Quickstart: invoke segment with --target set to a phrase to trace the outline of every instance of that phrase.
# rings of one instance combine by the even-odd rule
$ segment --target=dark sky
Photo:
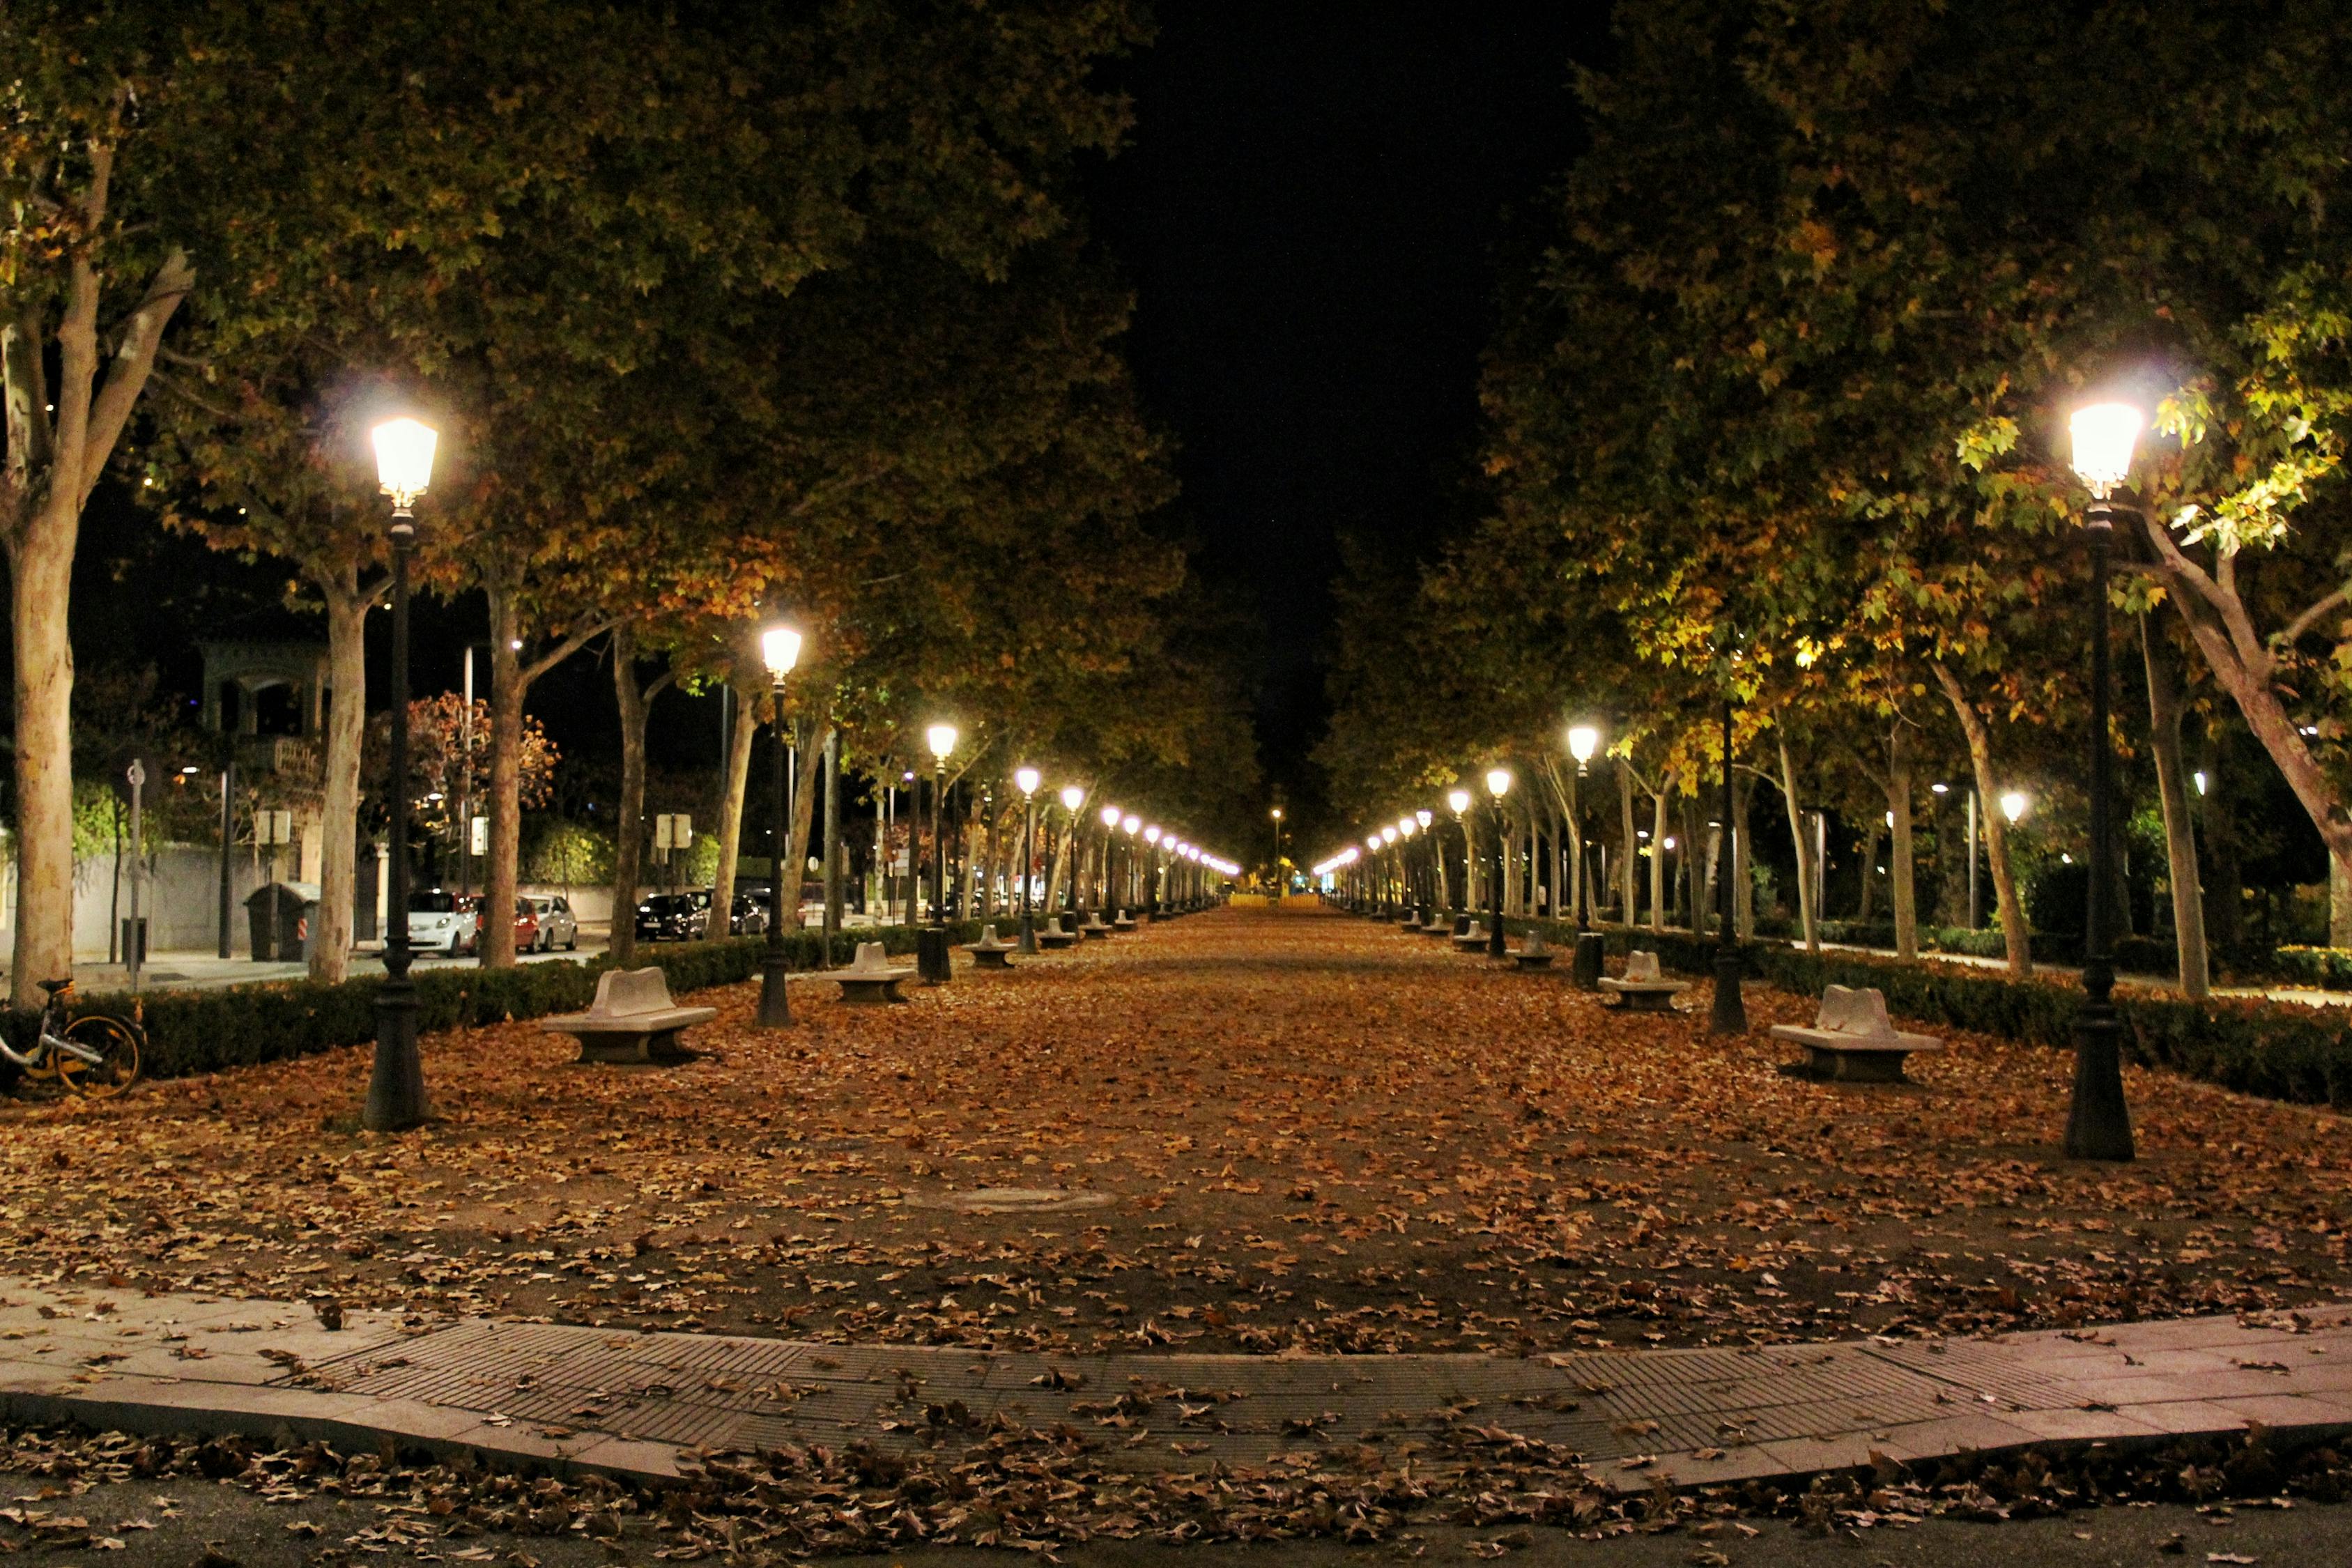
[[[1596,3],[1388,5],[1162,0],[1158,42],[1116,73],[1137,100],[1133,142],[1095,181],[1097,226],[1135,284],[1139,300],[1130,352],[1151,416],[1179,439],[1183,521],[1201,541],[1202,574],[1236,593],[1264,620],[1266,655],[1257,718],[1262,758],[1272,778],[1304,803],[1314,792],[1306,759],[1326,720],[1322,668],[1343,531],[1401,551],[1427,550],[1461,512],[1475,433],[1475,361],[1490,331],[1507,210],[1527,211],[1575,150],[1580,133],[1569,81],[1570,58],[1590,59],[1605,34],[1606,6]]]

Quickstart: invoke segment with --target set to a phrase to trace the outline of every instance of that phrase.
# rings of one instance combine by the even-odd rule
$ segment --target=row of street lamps
[[[2090,558],[2092,713],[2089,730],[2089,869],[2083,976],[2085,1002],[2074,1024],[2074,1073],[2064,1147],[2071,1157],[2129,1162],[2137,1152],[2120,1075],[2120,1022],[2112,999],[2115,976],[2110,939],[2115,876],[2113,742],[2110,733],[2109,570],[2116,517],[2140,518],[2116,496],[2128,479],[2147,419],[2141,408],[2117,401],[2080,406],[2070,417],[2071,466],[2092,497],[2084,519]],[[1742,1034],[1747,1026],[1740,988],[1745,962],[1734,934],[1733,879],[1718,876],[1718,935],[1712,1031]],[[1429,826],[1432,814],[1420,810],[1347,847],[1315,868],[1318,879],[1355,867],[1364,856],[1391,855],[1391,871],[1401,871],[1414,832]],[[1501,804],[1512,783],[1507,769],[1496,768],[1486,774],[1495,823],[1495,866],[1488,953],[1505,956],[1502,928],[1503,829]],[[1733,710],[1727,695],[1723,705],[1722,822],[1734,821],[1731,767]],[[1580,776],[1600,739],[1594,727],[1579,724],[1569,732]],[[1457,787],[1446,798],[1463,829],[1465,872],[1472,853],[1466,819],[1470,793]],[[2022,792],[2009,791],[1998,802],[2010,824],[2021,819],[2030,803]],[[1587,936],[1585,899],[1578,900],[1579,974],[1581,980]],[[1386,913],[1391,879],[1380,879],[1379,910]]]
[[[383,955],[386,977],[377,994],[375,1054],[362,1121],[370,1131],[397,1131],[420,1124],[428,1114],[416,1031],[417,1014],[410,931],[406,812],[394,811],[389,826],[388,927]],[[407,725],[398,721],[409,703],[410,569],[415,542],[414,505],[429,489],[438,439],[434,428],[410,416],[379,423],[372,432],[381,490],[391,500],[392,632],[389,763],[392,797],[404,798],[409,772]],[[776,752],[773,886],[757,1018],[763,1027],[790,1026],[785,911],[798,887],[783,862],[793,815],[786,746],[782,742],[787,681],[804,648],[803,633],[787,621],[776,621],[760,632],[759,653],[771,679],[780,743]],[[1131,900],[1148,900],[1147,919],[1160,913],[1163,889],[1171,903],[1192,908],[1207,899],[1210,875],[1230,879],[1238,874],[1238,865],[1118,806],[1105,805],[1103,896],[1108,905],[1119,890],[1110,867],[1120,832],[1129,839],[1126,875]],[[931,796],[931,921],[918,934],[919,964],[924,979],[944,983],[951,973],[945,918],[946,876],[943,805],[946,764],[961,738],[956,725],[940,721],[927,727],[924,739],[934,763]],[[1037,951],[1032,893],[1034,860],[1034,795],[1043,781],[1040,770],[1024,763],[1013,774],[1024,800],[1020,952]],[[1074,784],[1059,791],[1074,829],[1087,791]]]

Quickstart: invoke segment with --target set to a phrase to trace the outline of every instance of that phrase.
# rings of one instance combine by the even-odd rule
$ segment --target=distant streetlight
[[[1514,782],[1510,770],[1499,766],[1488,770],[1484,778],[1490,797],[1495,847],[1490,900],[1491,921],[1487,944],[1488,957],[1497,959],[1507,955],[1503,923],[1505,862],[1503,802]]]
[[[400,1131],[420,1124],[428,1113],[416,1036],[417,1003],[409,973],[415,958],[410,943],[406,819],[410,786],[408,752],[410,562],[415,542],[413,506],[429,487],[437,442],[436,430],[410,416],[378,424],[372,432],[382,493],[391,499],[392,628],[388,798],[394,803],[389,826],[389,925],[383,955],[386,974],[376,998],[376,1046],[362,1124],[371,1131]],[[223,789],[226,818],[228,790]]]
[[[1117,884],[1114,874],[1117,830],[1124,811],[1115,805],[1105,805],[1097,814],[1104,827],[1104,844],[1101,884],[1103,912],[1115,924],[1118,910],[1115,904]]]
[[[1282,835],[1285,814],[1283,807],[1277,805],[1270,809],[1270,815],[1274,826],[1274,857],[1273,868],[1277,899],[1287,883],[1282,873]]]
[[[919,971],[927,984],[948,984],[952,974],[945,921],[945,903],[944,773],[946,762],[955,750],[960,733],[953,724],[938,721],[926,728],[926,742],[934,760],[932,799],[932,902],[930,925],[919,934]]]
[[[1015,769],[1014,781],[1024,797],[1024,836],[1021,882],[1019,952],[1031,954],[1037,951],[1034,921],[1031,888],[1034,865],[1034,794],[1042,783],[1042,773],[1035,767],[1023,766]]]
[[[1447,805],[1454,816],[1463,839],[1464,861],[1463,875],[1453,890],[1454,912],[1457,915],[1456,931],[1461,931],[1467,914],[1470,875],[1473,850],[1465,816],[1474,797],[1466,788],[1455,787],[1448,792],[1445,798]]]
[[[1573,827],[1577,848],[1575,891],[1576,949],[1573,959],[1572,982],[1581,989],[1595,990],[1603,968],[1603,940],[1589,929],[1589,912],[1593,900],[1584,847],[1583,819],[1579,797]],[[1577,779],[1587,778],[1589,762],[1599,751],[1601,738],[1598,726],[1580,723],[1568,729],[1568,747],[1577,765]],[[1623,913],[1630,930],[1633,913],[1629,907]]]
[[[791,773],[788,763],[789,738],[785,706],[787,677],[798,662],[803,642],[801,630],[788,623],[777,621],[762,630],[760,639],[761,658],[770,678],[776,749],[774,768],[775,803],[772,834],[771,904],[762,962],[762,984],[757,1021],[762,1027],[788,1027],[792,1023],[788,994],[788,963],[784,943],[787,878],[786,861],[792,829]],[[798,866],[793,867],[790,879],[792,908],[798,909]],[[714,911],[714,920],[727,920],[727,911]]]
[[[2135,1158],[2134,1142],[2120,1075],[2119,1021],[2110,998],[2115,979],[2110,942],[2112,886],[2115,873],[2110,701],[2108,577],[2116,512],[2111,494],[2127,479],[2145,416],[2127,403],[2105,402],[2077,408],[2070,420],[2073,468],[2094,499],[2084,518],[2091,559],[2092,637],[2089,830],[2090,859],[2083,982],[2087,1001],[2075,1024],[2075,1071],[2064,1148],[2071,1157],[2121,1162]]]
[[[1570,754],[1578,764],[1579,777],[1585,776],[1589,762],[1598,749],[1601,735],[1597,727],[1590,725],[1575,725],[1568,731],[1568,740]]]
[[[2028,795],[2022,792],[2012,790],[2002,794],[1998,800],[2005,820],[2013,826],[2021,820],[2029,809],[2030,802]]]

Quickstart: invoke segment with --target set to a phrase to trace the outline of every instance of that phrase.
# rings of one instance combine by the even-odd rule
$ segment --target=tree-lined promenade
[[[414,520],[416,588],[484,605],[488,729],[464,793],[488,820],[487,908],[515,899],[522,807],[538,801],[530,691],[559,662],[593,651],[612,671],[624,757],[611,877],[622,952],[644,869],[646,711],[664,690],[733,690],[740,713],[720,791],[718,909],[728,909],[756,732],[782,734],[797,777],[873,781],[933,769],[923,731],[954,723],[953,810],[996,855],[1024,764],[1065,785],[1207,824],[1253,781],[1223,631],[1158,513],[1172,493],[1162,441],[1139,416],[1120,350],[1131,302],[1074,199],[1080,163],[1117,150],[1129,109],[1096,74],[1150,35],[1125,0],[978,9],[854,4],[750,15],[568,6],[256,3],[221,6],[14,6],[0,25],[12,71],[0,125],[0,304],[8,408],[0,515],[14,595],[15,1001],[70,967],[77,731],[121,718],[75,706],[68,589],[82,514],[102,489],[152,508],[159,522],[282,570],[289,599],[322,621],[331,697],[311,784],[323,846],[313,976],[342,979],[352,949],[356,847],[395,817],[455,815],[442,793],[367,766],[366,622],[390,600],[391,536],[368,433],[394,416],[420,418],[440,439]],[[755,641],[760,626],[788,616],[807,638],[788,696],[772,689]],[[770,866],[798,867],[815,837],[807,787]],[[512,963],[513,930],[482,921],[483,962]],[[121,742],[168,752],[163,732]]]
[[[1515,911],[1539,880],[1559,913],[1580,889],[1626,922],[1704,925],[1728,879],[1744,934],[1759,900],[1808,940],[1834,914],[1912,956],[1943,929],[2028,973],[2036,955],[2078,958],[2085,931],[2094,745],[2116,752],[2109,937],[2169,935],[2164,963],[2197,996],[2218,966],[2259,965],[2290,910],[2263,887],[2335,873],[2334,942],[2352,943],[2352,773],[2346,758],[2345,348],[2347,18],[2330,5],[1927,7],[1871,0],[1827,6],[1762,2],[1725,7],[1623,5],[1612,62],[1579,79],[1593,139],[1544,206],[1541,254],[1506,283],[1506,318],[1485,363],[1482,521],[1418,574],[1367,562],[1347,589],[1337,722],[1322,753],[1345,805],[1373,830],[1498,761],[1517,769],[1510,831],[1545,847],[1512,880]],[[2092,536],[2111,538],[2116,723],[2094,736]],[[2069,425],[2096,405],[2131,409],[2141,431],[2120,472],[2094,483],[2079,470]],[[1575,721],[1602,727],[1607,752],[1578,795],[1563,740]],[[1719,826],[1728,708],[1732,833]]]

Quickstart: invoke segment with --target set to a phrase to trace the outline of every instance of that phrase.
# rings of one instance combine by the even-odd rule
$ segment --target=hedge
[[[2295,1102],[2352,1108],[2352,1009],[2221,998],[2200,1003],[2175,995],[2119,990],[2114,1000],[2128,1031],[2125,1049],[2133,1058],[2251,1094]],[[1817,956],[1785,943],[1757,942],[1740,949],[1747,973],[1799,994],[1818,996],[1828,984],[1872,987],[1885,994],[1891,1012],[1914,1019],[2039,1045],[2068,1048],[2084,997],[2078,984],[2053,978],[2018,980],[1996,972],[1906,962],[1877,955],[1828,952]],[[1716,947],[1685,932],[1630,932],[1621,926],[1603,931],[1612,953],[1636,946],[1657,952],[1663,966],[1693,974],[1711,973]],[[1548,942],[1572,942],[1572,925],[1543,921]]]
[[[142,997],[148,1042],[142,1068],[149,1077],[174,1077],[285,1059],[373,1039],[374,1005],[383,976],[375,972],[334,984],[302,981],[260,983],[212,990],[155,991]],[[587,1007],[610,961],[603,956],[585,962],[551,961],[501,969],[436,966],[413,970],[421,1033],[536,1017]],[[737,983],[759,974],[766,949],[765,937],[748,937],[678,944],[646,944],[638,950],[639,963],[662,968],[673,994]],[[824,947],[822,932],[791,931],[784,938],[788,961],[795,970],[814,970]],[[131,1016],[134,999],[128,994],[76,994],[68,1011]],[[3,1023],[16,1049],[26,1051],[37,1037],[37,1012],[10,1009]],[[881,927],[880,939],[888,952],[906,952],[916,945],[913,927]],[[876,940],[873,931],[842,932],[835,941],[832,957],[845,963],[858,942]],[[978,937],[976,921],[950,925],[951,940],[961,944]]]

